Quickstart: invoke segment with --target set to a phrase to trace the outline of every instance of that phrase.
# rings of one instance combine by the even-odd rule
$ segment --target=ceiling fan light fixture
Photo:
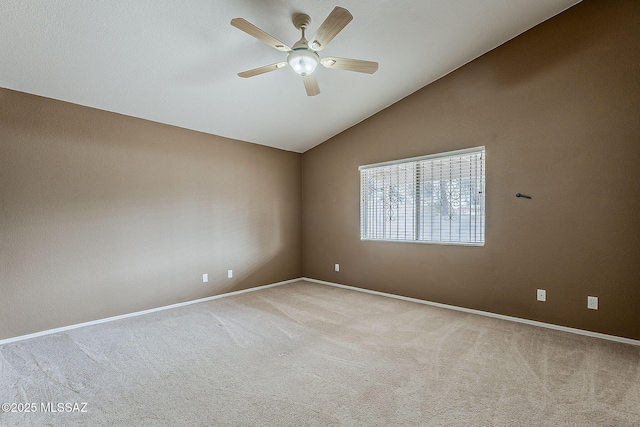
[[[319,56],[313,51],[306,49],[294,49],[289,54],[287,58],[287,62],[296,73],[302,76],[310,75],[314,72],[319,62]]]

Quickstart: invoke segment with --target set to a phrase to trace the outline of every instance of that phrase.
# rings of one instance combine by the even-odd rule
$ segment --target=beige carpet
[[[640,426],[640,347],[617,343],[321,285],[300,282],[0,346],[0,402],[37,404],[36,413],[0,413],[0,425],[233,426],[330,426],[335,425],[390,426],[413,425],[436,426]],[[86,412],[42,412],[42,402],[49,408],[67,408]]]

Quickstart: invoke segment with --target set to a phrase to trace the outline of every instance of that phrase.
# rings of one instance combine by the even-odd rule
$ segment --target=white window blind
[[[483,245],[485,241],[485,150],[483,146],[469,149],[396,161],[360,166],[361,180],[361,240],[407,241],[452,244]]]

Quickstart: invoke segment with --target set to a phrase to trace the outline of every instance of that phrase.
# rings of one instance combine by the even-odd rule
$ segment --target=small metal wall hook
[[[516,196],[518,198],[524,198],[531,199],[531,196],[526,195],[519,193],[517,193]]]

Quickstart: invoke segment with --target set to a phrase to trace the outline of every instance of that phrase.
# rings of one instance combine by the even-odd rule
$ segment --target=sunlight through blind
[[[361,240],[405,241],[453,244],[483,245],[485,241],[485,150],[483,146],[470,149],[364,166],[360,166],[361,180]]]

